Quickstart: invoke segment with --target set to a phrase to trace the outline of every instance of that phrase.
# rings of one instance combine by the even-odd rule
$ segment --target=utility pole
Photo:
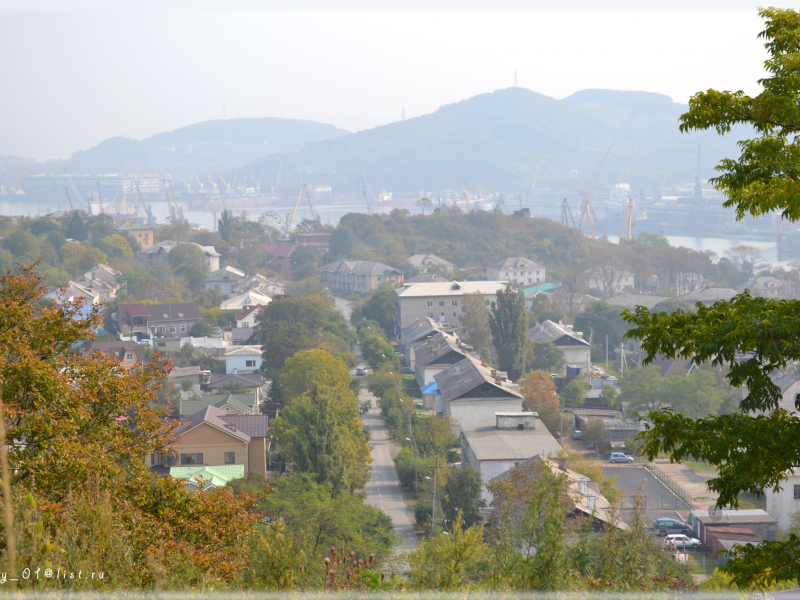
[[[417,458],[416,445],[415,438],[415,434],[414,430],[412,426],[412,418],[410,414],[408,420],[409,424],[409,428],[411,432],[412,438],[412,448],[414,453],[415,475],[415,493],[417,493],[418,487],[418,481]]]
[[[436,503],[437,480],[438,470],[438,455],[436,458],[436,464],[434,472],[434,485],[433,492],[432,515],[431,538],[435,537],[435,525]]]

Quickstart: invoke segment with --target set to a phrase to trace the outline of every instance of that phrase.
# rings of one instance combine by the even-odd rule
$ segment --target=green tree
[[[482,495],[483,484],[480,473],[471,466],[466,466],[453,468],[448,474],[444,500],[442,504],[442,510],[447,521],[454,522],[460,511],[464,525],[468,527],[481,521],[478,510],[485,505]]]
[[[335,396],[327,390],[314,384],[309,392],[287,403],[281,415],[274,420],[273,431],[280,445],[284,448],[292,469],[299,472],[313,474],[316,482],[330,487],[333,496],[349,493],[364,486],[369,479],[369,464],[372,460],[359,417],[355,399],[349,389],[345,397]]]
[[[548,373],[555,372],[557,373],[562,371],[566,364],[566,360],[563,351],[550,341],[544,340],[537,340],[532,342],[528,340],[526,343],[526,369],[534,371],[544,371]]]
[[[549,320],[557,323],[563,319],[565,315],[560,304],[552,301],[548,295],[540,292],[534,295],[529,313],[529,326],[532,327],[546,320]]]
[[[483,540],[483,525],[476,524],[464,530],[461,512],[459,511],[449,533],[443,533],[420,543],[417,549],[409,555],[411,585],[415,588],[424,590],[439,589],[445,591],[467,589],[470,584],[477,583],[481,577],[480,565],[483,561],[487,548]]]
[[[706,417],[710,415],[716,415],[723,402],[723,392],[718,386],[714,373],[702,370],[694,370],[689,376],[677,375],[668,378],[665,392],[671,405],[675,412],[694,419]]]
[[[603,454],[608,451],[610,451],[612,438],[611,433],[604,425],[602,420],[598,419],[589,419],[588,424],[582,429],[584,443],[588,446],[594,447],[598,454]]]
[[[509,379],[516,381],[524,374],[525,366],[525,347],[527,327],[528,323],[523,292],[508,286],[504,289],[497,292],[497,302],[492,302],[489,323],[492,336],[492,341],[497,351],[500,369],[507,372]]]
[[[20,257],[38,252],[39,246],[39,242],[37,238],[29,232],[17,229],[5,236],[2,241],[2,246],[16,257]]]
[[[600,300],[592,303],[574,317],[574,330],[583,332],[588,340],[589,331],[593,331],[594,348],[598,352],[605,353],[606,337],[608,335],[608,345],[610,349],[618,348],[623,341],[623,337],[628,328],[621,315],[621,308],[610,305],[604,301]]]
[[[377,322],[381,327],[388,338],[394,337],[395,329],[395,324],[399,310],[398,307],[398,297],[396,292],[389,282],[382,282],[376,292],[365,302],[361,308],[361,314],[363,318]]]
[[[661,368],[651,365],[642,368],[629,371],[625,378],[619,381],[620,393],[619,400],[628,404],[632,410],[641,411],[643,415],[653,411],[657,411],[669,403],[666,391],[667,382],[661,375]]]
[[[602,389],[599,397],[604,406],[611,408],[615,406],[617,402],[617,398],[618,394],[617,389],[610,385],[604,385]]]
[[[184,278],[192,289],[200,289],[204,286],[205,278],[208,274],[209,268],[205,261],[205,256],[202,250],[198,245],[186,243],[180,243],[167,254],[167,260],[172,267],[176,275]]]
[[[323,573],[322,557],[332,546],[343,547],[355,553],[358,558],[367,560],[371,553],[381,563],[389,557],[398,541],[391,518],[379,509],[366,503],[359,497],[346,494],[332,497],[330,487],[316,482],[312,474],[294,472],[291,476],[278,478],[270,481],[272,491],[258,500],[254,509],[283,520],[285,524],[284,536],[303,557],[303,563],[317,576]],[[267,491],[267,485],[262,476],[261,480],[232,480],[227,486],[233,490],[250,494]]]
[[[218,231],[221,236],[226,242],[230,241],[235,230],[234,222],[235,218],[227,209],[222,212],[218,221]]]
[[[67,243],[61,247],[59,251],[64,269],[73,276],[77,275],[86,271],[98,264],[103,263],[107,260],[107,255],[97,248],[84,246],[79,244]]]
[[[561,391],[561,396],[567,406],[583,406],[584,402],[584,386],[577,381],[572,381]]]
[[[422,214],[424,215],[426,210],[432,206],[432,201],[426,197],[421,197],[415,204],[420,207]]]
[[[400,366],[400,359],[395,354],[394,347],[385,340],[382,336],[376,334],[367,337],[361,341],[361,350],[364,357],[371,368],[378,369],[384,364],[390,364],[394,370],[399,370]]]
[[[625,317],[634,326],[628,337],[640,339],[649,359],[656,355],[692,357],[697,363],[730,366],[728,378],[734,387],[746,387],[749,393],[735,413],[694,420],[669,410],[649,413],[651,428],[644,433],[642,452],[651,459],[661,452],[670,453],[673,460],[703,460],[719,468],[718,476],[709,481],[709,488],[719,494],[717,506],[738,506],[738,496],[745,491],[757,496],[784,483],[787,474],[800,463],[800,423],[778,407],[783,395],[768,375],[800,357],[800,347],[795,332],[800,313],[800,302],[754,298],[748,292],[715,306],[698,308],[696,313],[652,314],[641,306]],[[758,82],[761,92],[752,98],[743,92],[721,92],[711,89],[691,97],[688,112],[681,117],[681,131],[714,129],[721,134],[728,133],[734,125],[747,124],[758,136],[738,143],[742,153],[739,159],[724,159],[716,168],[720,175],[710,181],[728,197],[724,205],[735,208],[739,219],[748,214],[756,216],[780,210],[783,218],[794,222],[800,218],[797,184],[800,172],[797,168],[800,109],[795,99],[800,91],[796,65],[800,58],[800,14],[793,10],[765,8],[758,12],[766,22],[762,37],[769,55],[765,65],[768,76]],[[800,538],[794,536],[785,542],[771,542],[737,549],[723,570],[737,586],[770,585],[779,580],[800,580]],[[737,358],[746,352],[754,357],[748,361]]]
[[[462,298],[462,311],[459,317],[459,324],[466,332],[463,337],[466,343],[472,346],[476,352],[481,352],[485,349],[489,349],[491,344],[489,321],[491,310],[482,292],[465,293]]]
[[[66,237],[81,242],[86,240],[88,236],[87,229],[83,219],[82,213],[78,210],[72,211],[65,224],[64,229],[64,233]]]
[[[134,255],[133,250],[127,240],[122,236],[118,234],[113,234],[99,240],[97,243],[97,247],[110,256],[125,257],[131,257]]]

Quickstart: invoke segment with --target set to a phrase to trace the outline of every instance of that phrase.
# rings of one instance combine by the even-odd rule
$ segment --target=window
[[[453,307],[457,307],[458,306],[458,302],[459,301],[455,300],[451,302]]]
[[[245,363],[246,363],[246,367],[250,367],[255,368],[256,364],[256,361],[254,360],[246,360]]]
[[[453,318],[457,318],[457,313],[455,312],[453,312]]]
[[[433,318],[434,314],[433,316],[433,313],[429,312],[428,315],[429,318]]]
[[[433,307],[433,303],[432,301],[428,301],[427,304],[428,307]]]
[[[444,307],[445,305],[445,301],[439,301],[439,307]]]
[[[235,464],[235,452],[225,452],[224,454],[224,458],[225,464]]]
[[[156,333],[165,333],[165,326],[157,326],[156,329]]]
[[[188,453],[186,454],[181,454],[181,464],[184,465],[199,464],[203,464],[203,453]]]
[[[176,327],[177,326],[173,325],[171,326],[170,327],[170,332],[172,333],[176,333]]]
[[[126,353],[126,360],[130,361],[134,360],[134,354],[132,353]]]
[[[796,500],[800,500],[800,485],[795,484],[794,487],[794,499]]]
[[[187,325],[184,324],[180,325],[180,331],[183,333],[187,332],[186,331],[186,326]]]

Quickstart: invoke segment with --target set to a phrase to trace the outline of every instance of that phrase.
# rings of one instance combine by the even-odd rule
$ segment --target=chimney
[[[481,363],[483,366],[487,366],[488,364],[488,363],[487,359],[481,359]]]
[[[567,459],[564,457],[560,457],[556,460],[558,460],[558,468],[563,471],[567,471]]]
[[[587,496],[588,508],[593,511],[596,509],[596,504],[597,496],[593,495],[589,495]]]
[[[491,369],[491,373],[490,374],[492,378],[496,378],[497,374],[497,373],[496,369]]]
[[[497,385],[501,385],[502,383],[502,379],[498,376],[496,377],[495,378],[495,382]]]
[[[514,467],[517,468],[519,468],[520,464],[519,460],[514,462]]]
[[[586,495],[586,486],[587,480],[583,478],[577,480],[577,484],[578,492],[579,494]]]

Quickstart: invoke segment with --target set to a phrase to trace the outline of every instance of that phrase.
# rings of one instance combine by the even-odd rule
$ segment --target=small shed
[[[690,510],[690,522],[695,536],[705,544],[709,545],[708,529],[718,527],[726,527],[747,528],[760,538],[769,541],[775,541],[777,533],[777,520],[763,510],[759,509],[737,510],[717,509],[719,510]]]
[[[745,545],[749,543],[755,545],[761,543],[762,539],[754,533],[752,529],[741,527],[723,527],[708,527],[706,533],[708,540],[708,545],[714,555],[723,550],[722,559],[723,564],[727,562],[732,547],[736,544]]]

